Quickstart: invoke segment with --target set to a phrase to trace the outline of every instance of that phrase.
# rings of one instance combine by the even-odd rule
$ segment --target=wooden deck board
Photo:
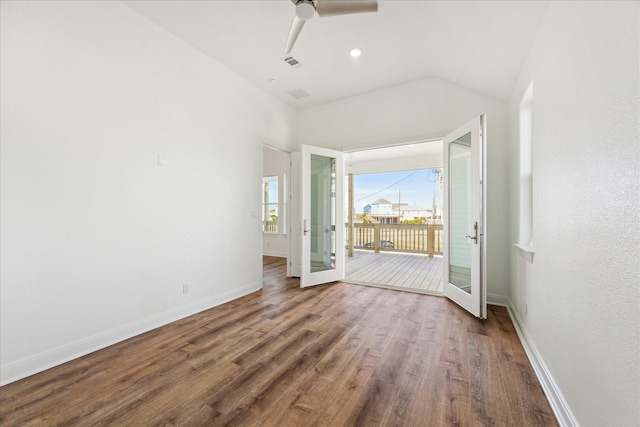
[[[346,257],[346,282],[377,285],[408,289],[421,292],[442,293],[443,287],[443,263],[442,256],[435,256],[431,258],[425,255],[409,254],[394,252],[378,252],[363,250],[354,250],[354,257]]]

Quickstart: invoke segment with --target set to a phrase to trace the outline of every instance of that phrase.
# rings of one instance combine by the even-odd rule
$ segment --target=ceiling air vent
[[[291,56],[287,56],[283,58],[284,61],[292,67],[295,68],[297,68],[301,66],[300,62],[298,60]]]
[[[300,89],[293,90],[288,92],[291,96],[297,99],[303,98],[304,97],[309,96],[309,93],[305,91],[306,90],[300,88]]]

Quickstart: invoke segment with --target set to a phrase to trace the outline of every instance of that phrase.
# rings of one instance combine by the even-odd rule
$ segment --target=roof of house
[[[411,205],[402,203],[400,209],[403,211],[430,211],[433,209],[430,207],[426,207],[418,205]],[[399,204],[395,203],[392,206],[392,208],[397,210],[398,209],[398,205]]]
[[[371,205],[388,204],[390,204],[393,203],[385,199],[381,198],[371,203]]]

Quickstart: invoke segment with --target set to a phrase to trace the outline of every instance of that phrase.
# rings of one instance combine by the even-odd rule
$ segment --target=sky
[[[436,203],[439,207],[439,190],[438,175],[433,173],[431,169],[421,169],[408,171],[354,175],[354,206],[356,214],[362,213],[364,206],[378,199],[383,198],[397,204],[400,190],[400,202],[424,207],[430,209],[433,203],[433,193],[435,188]]]

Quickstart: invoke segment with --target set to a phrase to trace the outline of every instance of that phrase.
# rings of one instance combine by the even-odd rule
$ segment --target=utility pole
[[[400,212],[401,205],[401,191],[399,188],[398,201],[398,213],[397,224],[401,224],[400,223],[401,210]]]

